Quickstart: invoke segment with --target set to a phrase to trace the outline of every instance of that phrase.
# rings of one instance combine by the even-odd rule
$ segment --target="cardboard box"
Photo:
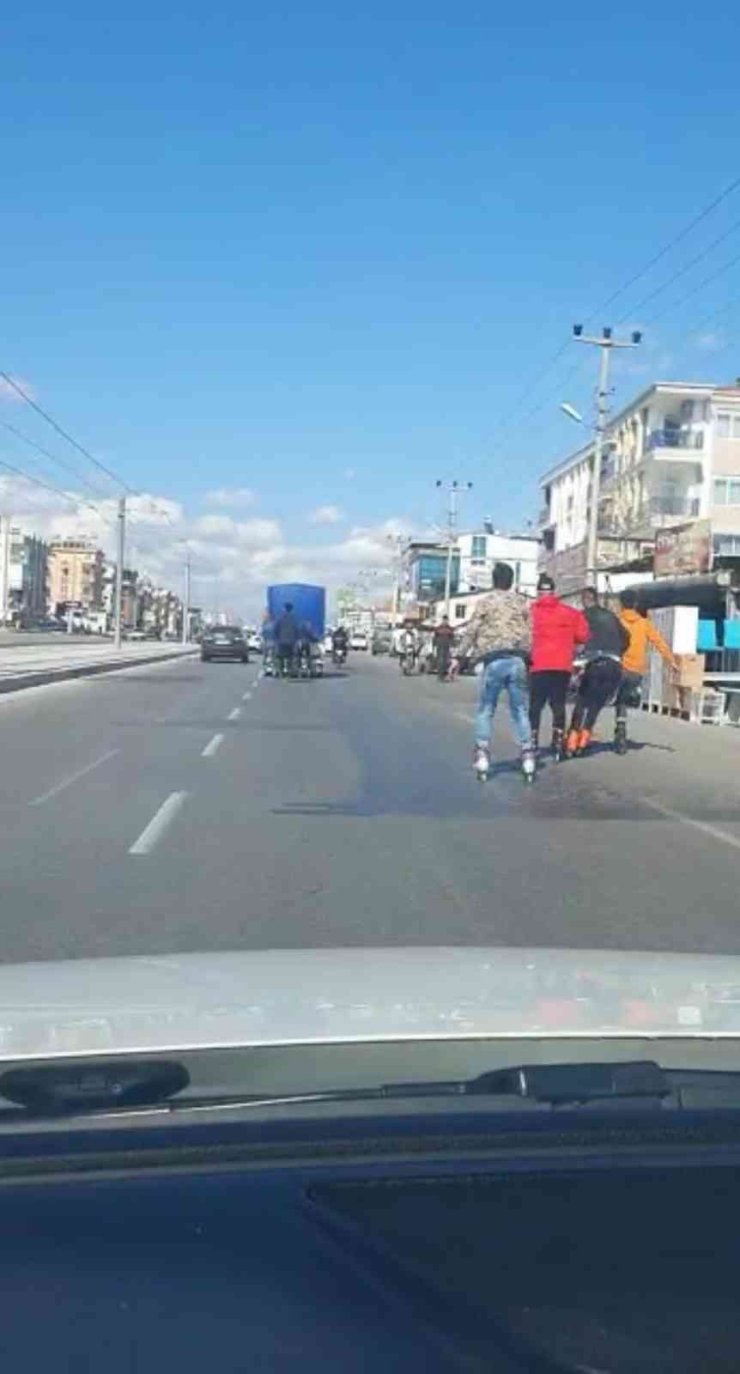
[[[677,687],[686,687],[696,691],[702,688],[705,671],[705,654],[682,654],[677,656],[678,662],[678,672],[675,680]]]

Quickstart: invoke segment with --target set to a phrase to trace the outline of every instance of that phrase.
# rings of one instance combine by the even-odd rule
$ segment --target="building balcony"
[[[647,436],[645,448],[655,457],[669,459],[673,461],[685,459],[696,463],[696,453],[704,448],[704,431],[665,429],[652,430]]]
[[[699,498],[679,497],[668,497],[656,496],[649,499],[647,506],[647,510],[652,523],[659,523],[662,518],[687,520],[698,518],[700,513],[700,502]]]

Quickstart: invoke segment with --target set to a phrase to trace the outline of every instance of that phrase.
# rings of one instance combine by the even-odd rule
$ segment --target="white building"
[[[45,542],[33,535],[26,534],[7,517],[0,515],[0,619],[3,623],[14,622],[24,622],[30,619],[43,618],[47,613],[47,558],[48,548]]]
[[[539,548],[539,539],[531,535],[520,534],[506,535],[487,527],[484,532],[462,533],[457,536],[454,547],[459,559],[459,573],[456,590],[459,595],[482,590],[490,591],[494,566],[498,561],[511,565],[514,575],[514,587],[525,592],[533,592],[536,585]]]
[[[641,393],[609,421],[605,437],[599,496],[598,565],[605,568],[638,560],[652,549],[656,531],[704,518],[711,523],[713,555],[740,555],[740,385],[720,387],[710,384],[660,382]],[[540,520],[543,544],[542,563],[566,592],[583,585],[586,571],[586,541],[590,507],[593,446],[592,440],[545,474],[539,483],[544,497]]]

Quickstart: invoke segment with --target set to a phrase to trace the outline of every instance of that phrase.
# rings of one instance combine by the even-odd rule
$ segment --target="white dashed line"
[[[150,853],[172,822],[187,797],[187,792],[182,791],[172,793],[165,801],[128,851],[130,855],[145,855]]]
[[[239,707],[234,707],[227,717],[227,720],[233,721],[239,718],[241,712]]]
[[[724,830],[709,823],[692,818],[674,810],[650,798],[645,797],[641,799],[648,807],[667,818],[672,819],[708,835],[715,839],[736,849],[740,849],[740,838]]]
[[[209,758],[214,756],[223,741],[224,737],[222,733],[216,733],[202,751],[202,757]]]
[[[242,700],[247,701],[251,699],[252,695],[252,691],[246,691],[243,695]]]
[[[32,806],[37,806],[41,805],[96,769],[119,752],[117,748],[108,751],[92,762],[61,781],[39,796],[27,803]]]

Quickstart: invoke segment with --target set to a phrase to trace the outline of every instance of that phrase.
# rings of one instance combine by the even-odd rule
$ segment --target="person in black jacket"
[[[583,609],[590,633],[583,652],[585,665],[579,686],[566,744],[566,753],[570,756],[584,752],[591,740],[594,727],[601,710],[618,690],[621,680],[621,658],[629,642],[629,635],[615,614],[600,604],[595,587],[587,587],[582,594]]]

